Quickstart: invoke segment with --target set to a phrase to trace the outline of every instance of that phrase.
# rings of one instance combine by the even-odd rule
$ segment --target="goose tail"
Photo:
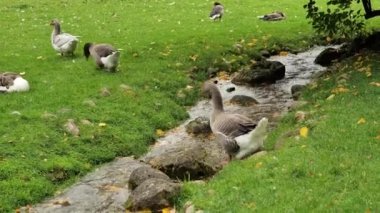
[[[28,91],[30,87],[29,88],[29,84],[28,81],[27,81],[21,77],[17,77],[14,81],[12,87],[11,85],[7,91],[8,92],[23,92]]]

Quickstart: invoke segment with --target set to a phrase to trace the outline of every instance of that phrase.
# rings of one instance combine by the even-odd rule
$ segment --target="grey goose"
[[[65,55],[74,55],[74,52],[77,46],[78,41],[78,36],[74,36],[70,34],[61,32],[61,27],[59,21],[55,19],[51,21],[50,25],[54,26],[53,27],[53,30],[51,36],[51,42],[53,49],[60,53],[62,56]]]
[[[106,70],[114,72],[117,68],[120,55],[120,52],[113,47],[112,45],[108,44],[102,44],[86,43],[84,46],[84,56],[88,59],[90,55],[95,61],[96,65],[100,68],[105,68]]]
[[[217,86],[211,82],[207,82],[203,85],[202,92],[211,98],[213,109],[210,118],[210,124],[212,131],[216,136],[218,141],[222,144],[228,154],[237,158],[237,159],[241,159],[259,150],[263,146],[263,142],[266,136],[266,130],[268,122],[268,118],[263,118],[259,121],[258,126],[249,118],[243,115],[234,113],[229,113],[224,111],[222,96]]]

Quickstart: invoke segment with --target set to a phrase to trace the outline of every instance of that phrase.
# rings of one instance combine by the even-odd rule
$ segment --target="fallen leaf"
[[[22,76],[23,76],[27,73],[23,72],[18,73]]]
[[[332,100],[335,96],[335,94],[331,94],[328,98],[325,99],[327,100]]]
[[[357,122],[357,124],[365,124],[366,122],[367,121],[363,118],[360,118]]]
[[[99,123],[98,126],[101,127],[106,127],[108,125],[105,123]]]
[[[344,87],[336,87],[338,88],[334,88],[331,92],[335,94],[344,93],[350,92],[349,91],[349,89]]]
[[[281,56],[287,56],[288,54],[288,52],[286,51],[282,51],[278,54]]]
[[[172,209],[168,207],[169,208],[165,208],[160,211],[163,213],[171,213],[172,211],[171,212]]]
[[[69,201],[67,200],[57,200],[53,202],[54,205],[69,206],[71,205]]]
[[[256,162],[255,168],[259,169],[260,168],[262,167],[263,163],[262,162],[258,162],[257,164]]]
[[[156,134],[158,137],[162,137],[165,136],[165,131],[161,130],[162,129],[158,129],[156,130]]]
[[[229,80],[230,78],[229,74],[227,72],[223,71],[222,71],[218,73],[218,78],[221,80]]]
[[[195,55],[189,56],[190,59],[195,62],[197,60],[198,56],[196,53]]]
[[[309,130],[307,127],[302,127],[299,132],[299,135],[302,137],[307,138]]]
[[[369,84],[373,86],[380,87],[380,82],[373,82],[369,83]]]

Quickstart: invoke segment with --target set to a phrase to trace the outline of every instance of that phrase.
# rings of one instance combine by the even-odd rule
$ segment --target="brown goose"
[[[267,117],[260,120],[258,129],[256,128],[256,124],[250,119],[244,115],[228,113],[224,111],[222,97],[220,91],[214,83],[206,82],[203,87],[203,92],[211,98],[213,106],[213,110],[210,117],[210,125],[213,132],[217,136],[217,140],[222,143],[227,153],[240,159],[258,150],[262,145],[265,138],[266,129],[268,122]]]
[[[29,85],[28,81],[27,81],[18,74],[9,72],[4,72],[6,73],[0,73],[0,92],[15,92],[28,91],[29,89]]]
[[[224,7],[221,3],[217,2],[215,2],[211,12],[210,11],[210,16],[209,14],[210,19],[215,20],[213,21],[217,20],[221,21],[222,17],[224,13]]]
[[[120,53],[119,51],[109,44],[100,44],[86,43],[84,46],[84,54],[87,60],[91,54],[92,58],[96,61],[95,62],[99,68],[104,68],[108,70],[113,72],[116,71],[118,64]]]
[[[58,20],[55,19],[51,21],[50,25],[54,26],[51,36],[51,43],[53,48],[63,56],[64,55],[74,55],[74,52],[76,48],[78,41],[78,37],[67,33],[62,33],[60,24]]]

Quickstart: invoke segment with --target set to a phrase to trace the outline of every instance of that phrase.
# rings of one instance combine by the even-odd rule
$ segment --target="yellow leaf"
[[[299,132],[299,133],[301,137],[307,138],[309,130],[307,127],[302,127]]]
[[[100,127],[104,127],[108,125],[105,123],[99,123],[98,126]]]
[[[18,73],[22,76],[23,76],[27,73],[23,72]]]
[[[370,72],[366,72],[365,74],[367,77],[371,77],[372,75],[372,73]]]
[[[288,52],[284,51],[282,51],[278,54],[281,56],[287,56],[288,54]]]
[[[227,72],[223,71],[222,71],[218,73],[218,78],[222,80],[229,80],[230,78]]]
[[[336,87],[338,88],[334,88],[331,92],[335,94],[344,93],[349,92],[349,89],[344,87]]]
[[[162,129],[158,129],[156,130],[156,134],[158,137],[162,137],[165,136],[165,131],[161,130]]]
[[[171,213],[171,211],[172,209],[168,207],[169,208],[165,208],[160,211],[163,213]]]
[[[379,135],[374,139],[380,140],[380,135]]]
[[[198,55],[194,54],[196,55],[189,56],[189,57],[192,61],[196,61],[198,57]]]
[[[373,82],[369,83],[369,84],[373,86],[380,87],[380,82]]]
[[[262,167],[263,163],[262,162],[258,162],[257,164],[256,162],[255,168],[259,169],[260,168]]]
[[[332,94],[327,98],[326,99],[326,100],[330,100],[334,99],[335,95],[336,94]]]
[[[330,43],[332,40],[332,38],[328,37],[326,37],[326,42]]]
[[[360,118],[357,123],[358,124],[362,124],[366,123],[366,120],[364,118]]]

